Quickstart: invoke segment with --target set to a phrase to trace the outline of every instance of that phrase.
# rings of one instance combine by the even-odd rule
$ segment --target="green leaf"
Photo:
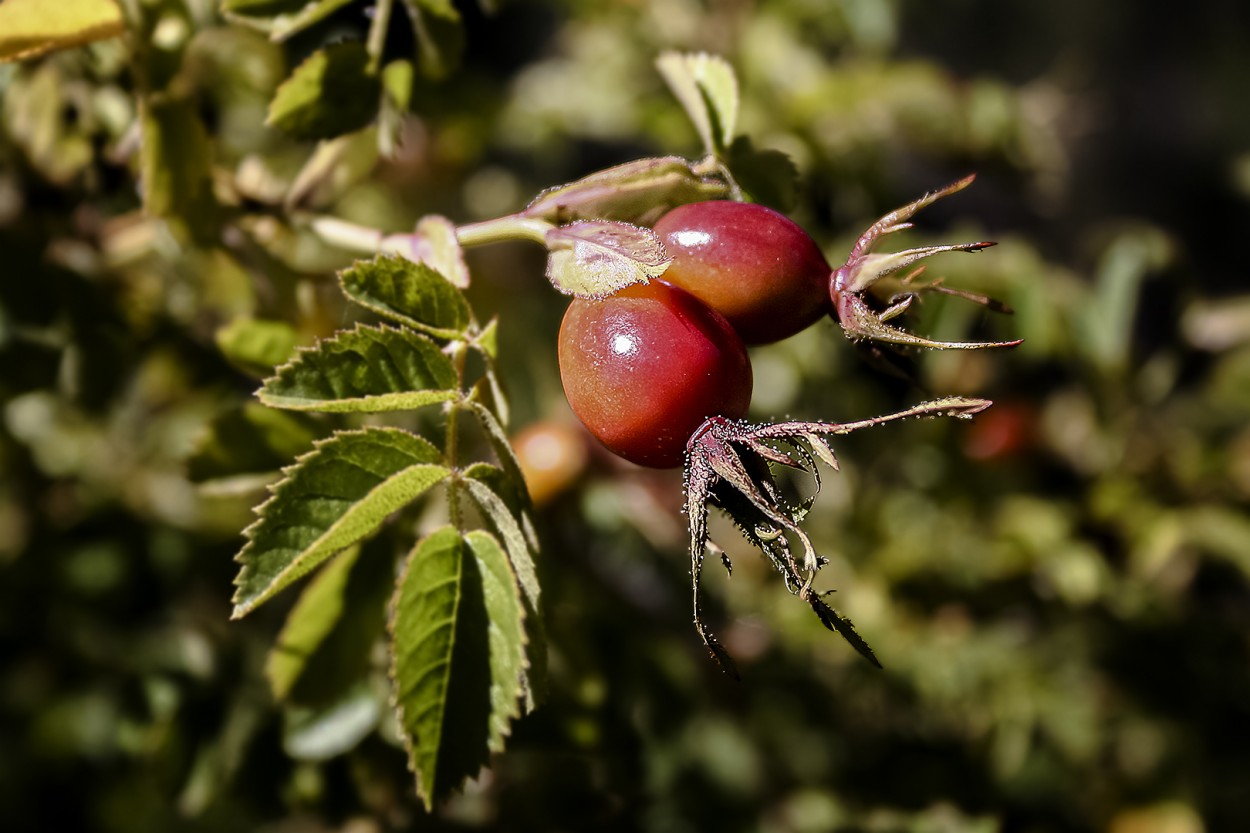
[[[32,58],[49,51],[73,47],[122,34],[124,23],[120,9],[114,0],[7,0],[0,4],[0,62]]]
[[[197,483],[246,474],[275,473],[296,456],[307,451],[326,431],[322,424],[303,414],[279,411],[254,402],[247,402],[220,415],[211,421],[197,442],[194,451],[187,460],[188,479]]]
[[[401,136],[407,114],[410,106],[414,77],[414,69],[410,61],[400,59],[387,64],[382,70],[381,77],[383,94],[381,99],[378,123],[377,145],[380,155],[389,159],[395,158],[400,148]]]
[[[522,675],[525,666],[524,609],[515,577],[501,547],[490,535],[479,531],[462,537],[456,529],[447,526],[424,539],[412,552],[391,606],[392,674],[395,701],[410,762],[427,809],[478,772],[493,751],[501,751],[512,720],[518,717]]]
[[[440,273],[424,263],[418,263],[393,255],[380,255],[369,261],[359,261],[338,275],[344,292],[352,301],[394,321],[442,338],[461,338],[471,319],[468,303],[458,289]]]
[[[405,8],[412,23],[415,37],[419,46],[418,55],[421,70],[426,77],[436,79],[444,77],[459,65],[464,49],[464,34],[459,13],[450,0],[404,0]]]
[[[237,318],[217,331],[215,338],[218,347],[228,360],[249,372],[262,377],[271,373],[275,367],[289,360],[297,347],[299,336],[294,327],[283,321]]]
[[[740,136],[734,140],[728,151],[727,164],[735,180],[752,200],[786,213],[793,208],[797,200],[798,172],[792,160],[784,152],[768,149],[756,149],[748,137]]]
[[[484,517],[488,525],[502,542],[522,591],[526,614],[528,643],[527,652],[529,667],[525,680],[525,703],[527,712],[534,709],[545,687],[546,669],[546,643],[541,611],[541,591],[532,552],[536,550],[532,526],[523,512],[515,512],[490,484],[497,481],[487,473],[492,467],[481,464],[469,468],[460,482]]]
[[[312,706],[325,705],[344,695],[349,687],[364,678],[371,664],[371,649],[385,629],[385,608],[394,584],[394,561],[389,540],[375,538],[360,547],[353,547],[332,561],[309,582],[291,611],[267,659],[265,671],[275,698]]]
[[[383,714],[383,704],[378,692],[366,681],[358,681],[336,701],[317,708],[288,708],[284,713],[283,742],[284,750],[292,759],[302,761],[324,761],[352,750],[376,728]]]
[[[358,325],[354,330],[344,331],[299,351],[293,360],[279,368],[274,376],[266,380],[258,395],[262,402],[272,407],[319,412],[374,412],[414,409],[458,397],[456,373],[449,359],[434,342],[420,334],[387,326],[375,327]]]
[[[324,19],[339,9],[354,1],[350,0],[223,0],[221,7],[223,15],[231,21],[244,24],[267,33],[273,41],[282,41]]]
[[[369,56],[364,46],[357,42],[347,42],[320,49],[302,63],[279,88],[271,102],[266,122],[302,139],[330,138],[362,128],[372,120],[377,113],[380,91],[380,80],[368,72]]]
[[[235,559],[243,565],[237,578],[232,618],[242,617],[335,554],[368,536],[393,512],[414,501],[451,473],[441,464],[441,453],[427,441],[400,429],[373,427],[338,434],[323,442],[286,471],[287,477],[273,488],[273,496],[258,509],[259,519],[244,531],[249,540]]]
[[[734,136],[739,103],[739,96],[736,77],[731,66],[721,57],[704,53],[688,53],[666,52],[659,56],[656,63],[661,74],[695,126],[708,154],[723,157]]]
[[[528,511],[531,507],[523,473],[514,450],[501,423],[490,410],[479,402],[471,402],[467,405],[479,422],[499,462],[501,474],[503,474],[508,487],[516,496],[515,505],[519,511]],[[536,538],[531,537],[530,545],[537,550]]]
[[[144,208],[150,215],[164,217],[174,215],[189,217],[197,228],[196,218],[212,204],[211,183],[211,151],[207,133],[192,101],[177,99],[170,99],[156,103],[145,99],[141,120],[141,168]]]
[[[662,275],[671,261],[666,254],[662,243],[652,230],[620,222],[585,220],[552,229],[545,234],[549,253],[547,277],[554,287],[563,293],[586,298],[602,298],[634,283],[645,283]]]

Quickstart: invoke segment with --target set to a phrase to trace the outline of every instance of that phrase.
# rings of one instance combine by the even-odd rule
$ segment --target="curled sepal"
[[[976,175],[970,175],[947,186],[928,193],[919,199],[886,214],[863,233],[853,246],[845,263],[832,272],[829,288],[838,319],[848,337],[938,349],[975,349],[1016,346],[1020,341],[959,343],[935,341],[914,335],[884,323],[904,313],[911,303],[910,296],[880,312],[875,312],[864,299],[865,292],[882,279],[936,254],[957,251],[973,253],[992,247],[996,243],[982,241],[921,247],[890,253],[872,253],[882,237],[911,227],[910,219],[920,210],[941,198],[961,191],[974,181]],[[986,299],[979,300],[995,311],[1008,311],[1005,306]],[[977,298],[957,291],[938,289],[953,294]]]
[[[848,423],[787,422],[757,425],[716,417],[706,419],[687,444],[685,482],[695,628],[715,661],[730,674],[737,675],[731,659],[703,622],[701,599],[701,572],[708,550],[724,554],[708,541],[707,506],[713,503],[728,513],[746,539],[765,555],[782,576],[788,590],[810,605],[825,626],[843,636],[868,662],[881,667],[874,653],[848,620],[831,607],[812,588],[813,579],[826,560],[818,555],[800,523],[809,506],[789,504],[783,497],[769,467],[771,462],[816,473],[817,459],[837,471],[837,461],[826,438],[911,417],[970,417],[990,406],[989,400],[951,397],[919,404],[906,410]],[[791,550],[791,539],[796,539],[803,552],[800,560]],[[789,446],[790,452],[776,448],[777,442]]]
[[[671,208],[687,203],[726,198],[730,192],[725,181],[697,172],[691,162],[679,157],[669,156],[639,159],[596,172],[573,182],[545,190],[521,212],[522,216],[543,220],[559,225],[585,219],[614,220],[650,226]]]
[[[1020,344],[1021,340],[997,342],[946,342],[933,340],[910,333],[886,323],[890,319],[895,318],[909,306],[911,298],[907,298],[879,313],[872,310],[859,294],[841,293],[836,298],[835,302],[840,324],[847,337],[856,340],[864,339],[932,349],[981,349],[999,347],[1012,347]]]
[[[555,288],[562,293],[587,298],[602,298],[634,283],[645,283],[662,275],[671,262],[659,238],[652,230],[622,222],[585,220],[552,229],[545,234],[549,253],[547,277]]]

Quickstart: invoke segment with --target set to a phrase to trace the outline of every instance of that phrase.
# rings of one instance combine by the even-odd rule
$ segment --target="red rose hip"
[[[751,368],[745,347],[728,322],[689,293],[657,280],[648,284],[632,286],[601,300],[575,299],[566,311],[559,335],[559,367],[566,396],[574,412],[596,438],[617,455],[640,465],[663,468],[681,465],[688,438],[708,416],[743,417],[749,404],[752,386]]]
[[[828,313],[831,308],[828,285],[832,270],[817,245],[803,229],[784,215],[762,205],[728,201],[707,201],[679,206],[663,216],[654,227],[672,261],[662,279],[688,291],[726,317],[747,345],[775,342],[801,331]]]

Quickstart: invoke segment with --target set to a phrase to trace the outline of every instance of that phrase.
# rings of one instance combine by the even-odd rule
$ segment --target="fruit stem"
[[[545,245],[547,232],[555,228],[552,224],[542,220],[516,215],[506,216],[456,227],[457,241],[463,246],[468,247],[512,240],[527,240]]]

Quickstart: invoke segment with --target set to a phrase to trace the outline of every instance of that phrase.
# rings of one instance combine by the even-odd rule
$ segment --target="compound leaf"
[[[394,328],[358,325],[355,329],[341,332],[297,353],[292,361],[278,369],[258,393],[260,400],[269,406],[297,410],[327,412],[375,412],[412,409],[453,399],[458,395],[456,374],[450,360],[435,343],[420,334]]]
[[[272,497],[258,508],[259,519],[244,531],[249,540],[235,559],[243,565],[236,579],[233,618],[240,618],[337,553],[368,536],[382,524],[391,513],[411,503],[450,474],[435,446],[408,432],[393,428],[371,427],[338,434],[320,443],[285,472],[288,476],[274,487]]]

